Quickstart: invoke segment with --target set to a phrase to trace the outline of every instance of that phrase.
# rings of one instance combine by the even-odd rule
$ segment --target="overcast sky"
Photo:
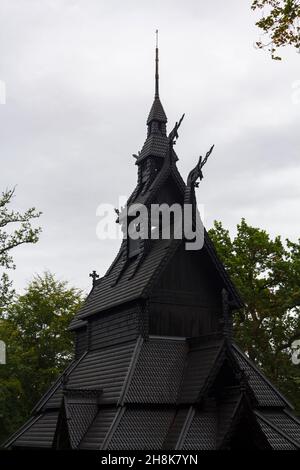
[[[82,289],[89,289],[91,282],[88,275],[93,268],[103,275],[115,255],[120,242],[111,240],[99,241],[96,236],[96,207],[103,202],[117,204],[119,195],[129,195],[136,182],[136,168],[132,154],[141,149],[146,136],[146,120],[154,95],[154,29],[160,29],[160,94],[171,128],[182,113],[186,113],[176,150],[179,157],[178,165],[184,179],[198,157],[215,144],[215,151],[204,171],[205,177],[197,191],[198,202],[205,205],[205,224],[209,229],[214,219],[221,220],[231,232],[243,216],[252,224],[266,229],[273,235],[278,234],[296,240],[300,234],[299,206],[300,200],[299,120],[300,116],[300,55],[293,50],[285,50],[283,62],[272,61],[267,53],[254,49],[253,44],[260,36],[255,24],[256,15],[250,11],[250,0],[205,1],[201,0],[133,0],[0,0],[0,80],[6,85],[6,104],[0,104],[0,127],[1,145],[0,190],[17,185],[14,207],[24,210],[33,205],[44,213],[39,222],[43,229],[39,243],[18,248],[13,254],[18,268],[11,275],[18,289],[23,289],[33,275],[47,269]]]

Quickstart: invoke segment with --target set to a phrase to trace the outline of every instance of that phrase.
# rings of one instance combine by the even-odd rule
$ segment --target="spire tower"
[[[158,30],[156,30],[156,36],[155,59],[155,90],[154,101],[151,108],[147,121],[147,125],[151,124],[152,121],[160,122],[165,124],[167,122],[167,118],[159,97],[159,59],[158,36]]]
[[[158,30],[156,30],[156,48],[155,67],[155,98],[159,98],[159,59],[158,40]]]

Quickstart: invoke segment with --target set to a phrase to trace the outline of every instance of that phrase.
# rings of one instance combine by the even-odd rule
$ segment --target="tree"
[[[263,14],[256,24],[268,38],[267,42],[257,41],[256,44],[259,49],[267,48],[271,53],[271,57],[275,60],[281,60],[280,56],[276,55],[277,49],[284,46],[291,45],[300,51],[300,0],[254,0],[251,5],[252,10],[261,10]]]
[[[13,199],[15,191],[15,189],[3,191],[0,197],[0,267],[7,269],[15,269],[15,265],[13,261],[12,250],[18,246],[29,243],[37,243],[41,228],[32,228],[32,220],[40,216],[42,212],[36,212],[36,208],[31,208],[22,214],[18,211],[10,210],[9,206]],[[0,278],[0,314],[12,299],[14,293],[11,282],[9,280],[7,273],[3,272]]]
[[[25,421],[29,415],[32,408],[51,384],[64,369],[72,358],[73,350],[73,337],[67,328],[73,316],[80,306],[82,299],[81,291],[73,287],[69,287],[67,282],[59,281],[51,273],[47,272],[40,276],[35,276],[23,295],[18,296],[12,304],[8,306],[6,313],[0,319],[0,336],[5,342],[7,346],[7,364],[0,366],[0,441],[9,435]]]
[[[12,286],[12,281],[10,281],[8,275],[4,272],[1,277],[0,280],[0,316],[2,311],[3,312],[4,312],[6,308],[13,299],[15,295],[15,291]]]
[[[290,399],[300,411],[300,398],[298,393],[300,380],[300,366],[293,364],[292,358],[294,341],[300,338],[300,239],[297,244],[287,240],[284,245],[279,235],[272,240],[266,231],[249,226],[243,218],[241,223],[237,225],[237,233],[235,237],[230,237],[229,231],[224,229],[221,222],[215,222],[213,227],[209,232],[218,252],[239,292],[245,304],[244,309],[234,314],[234,332],[236,341],[254,362],[263,369],[266,374]]]

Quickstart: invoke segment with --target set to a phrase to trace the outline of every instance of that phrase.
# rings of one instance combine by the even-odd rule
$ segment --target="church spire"
[[[159,59],[158,40],[158,30],[156,30],[156,48],[155,67],[155,98],[159,98]]]
[[[155,64],[155,87],[154,100],[147,119],[147,138],[141,151],[137,157],[137,164],[138,164],[147,157],[165,157],[168,146],[168,141],[166,133],[166,128],[167,118],[159,97],[159,59],[158,36],[158,30],[156,30]]]
[[[159,123],[166,124],[167,118],[159,97],[159,61],[158,38],[158,30],[156,30],[156,37],[155,60],[155,92],[154,101],[151,108],[147,121],[147,125],[150,126],[149,132],[153,131],[151,123],[153,122]],[[154,126],[155,128],[158,126]]]

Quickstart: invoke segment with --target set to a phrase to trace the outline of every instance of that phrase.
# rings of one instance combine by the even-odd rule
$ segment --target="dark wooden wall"
[[[134,307],[122,311],[107,313],[101,313],[89,322],[89,349],[96,349],[113,345],[124,342],[133,340],[139,336],[138,308]]]
[[[170,262],[157,284],[150,299],[149,312],[149,334],[177,336],[196,336],[218,331],[219,327],[219,321],[222,310],[221,292],[222,288],[222,283],[205,249],[198,252],[185,250],[183,244]]]
[[[158,193],[156,194],[155,199],[153,202],[157,204],[161,204],[165,203],[169,205],[171,205],[174,203],[182,203],[183,201],[182,195],[179,191],[178,188],[171,177],[169,177],[165,183],[160,189]]]

